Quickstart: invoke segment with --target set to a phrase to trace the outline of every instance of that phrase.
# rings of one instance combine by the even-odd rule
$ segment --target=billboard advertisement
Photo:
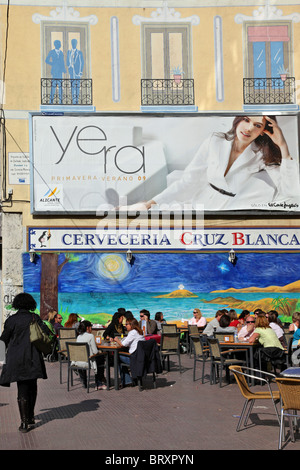
[[[85,214],[102,214],[107,211],[135,212],[142,211],[161,213],[168,211],[203,211],[207,213],[233,213],[237,211],[299,212],[300,203],[298,128],[297,116],[228,115],[176,114],[90,114],[77,116],[73,114],[49,115],[32,113],[30,138],[31,186],[31,213],[36,214],[56,213]]]

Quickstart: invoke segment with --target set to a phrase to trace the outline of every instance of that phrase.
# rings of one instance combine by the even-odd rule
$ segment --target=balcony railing
[[[287,77],[284,79],[278,78],[243,78],[243,88],[244,104],[256,105],[257,104],[295,104],[296,100],[295,85],[295,77]]]
[[[92,105],[92,79],[65,79],[43,78],[41,80],[41,105]]]
[[[181,79],[178,81],[174,79],[141,79],[141,102],[142,106],[181,106],[194,105],[194,79]]]

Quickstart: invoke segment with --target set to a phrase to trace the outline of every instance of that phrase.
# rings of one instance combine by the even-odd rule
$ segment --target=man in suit
[[[49,65],[51,66],[51,70],[52,82],[50,98],[50,103],[52,105],[57,86],[59,89],[59,95],[60,105],[62,102],[62,76],[66,71],[63,52],[60,50],[61,46],[61,42],[58,40],[54,40],[54,48],[49,53],[45,61]]]
[[[82,78],[83,72],[84,63],[83,54],[80,50],[77,49],[77,39],[72,39],[71,43],[72,49],[67,51],[67,66],[69,71],[69,75],[71,79],[72,100],[73,104],[78,104],[78,100],[80,88],[80,79]]]

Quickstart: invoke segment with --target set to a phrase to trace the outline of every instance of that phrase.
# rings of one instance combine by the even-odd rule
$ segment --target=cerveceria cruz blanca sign
[[[79,251],[83,252],[96,251],[115,251],[126,252],[127,250],[146,251],[195,251],[199,250],[212,251],[224,251],[232,249],[239,251],[300,251],[300,228],[268,228],[264,227],[252,228],[206,228],[202,229],[188,228],[147,228],[131,227],[127,228],[59,227],[45,226],[43,227],[27,227],[27,250],[33,249],[37,251]]]

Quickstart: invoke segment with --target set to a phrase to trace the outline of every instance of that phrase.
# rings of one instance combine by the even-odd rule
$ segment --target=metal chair
[[[258,349],[258,351],[259,369],[262,370],[262,363],[266,363],[264,364],[270,363],[273,368],[274,372],[275,376],[277,367],[281,368],[282,371],[284,367],[284,366],[288,367],[287,359],[287,355],[285,351],[279,348],[275,347],[262,347]]]
[[[161,359],[164,367],[164,362],[166,357],[167,357],[168,365],[168,371],[170,370],[170,366],[169,359],[171,355],[177,355],[179,363],[180,373],[182,373],[181,365],[180,352],[180,333],[178,332],[174,333],[176,332],[167,333],[163,332],[161,335],[160,352]]]
[[[68,363],[68,359],[66,342],[71,341],[76,342],[76,338],[68,338],[66,339],[58,339],[58,349],[57,353],[59,365],[60,373],[60,384],[62,384],[62,370],[63,364],[67,364]]]
[[[222,381],[223,369],[225,369],[228,383],[230,382],[229,371],[229,365],[246,365],[248,362],[248,353],[247,349],[240,348],[240,349],[225,350],[221,351],[220,345],[218,339],[214,338],[207,337],[206,341],[207,341],[209,347],[209,351],[211,359],[211,365],[210,382],[211,384],[216,383],[216,376],[218,372],[220,366],[219,383],[220,387],[222,387]],[[246,352],[246,360],[237,359],[234,357],[227,357],[238,352]]]
[[[282,448],[284,428],[284,418],[288,417],[289,421],[290,435],[292,442],[295,442],[294,432],[292,418],[298,419],[297,413],[300,409],[300,379],[298,378],[277,377],[275,380],[278,386],[281,398],[280,428],[278,446],[279,451]]]
[[[244,420],[244,428],[246,428],[248,420],[254,404],[256,400],[272,400],[275,410],[278,422],[280,423],[279,413],[278,412],[275,401],[280,399],[280,395],[278,391],[271,391],[270,383],[275,377],[275,375],[255,369],[235,365],[228,367],[233,373],[240,390],[245,400],[244,404],[236,430],[237,432],[240,431],[243,420]],[[262,391],[252,392],[247,383],[247,379],[253,379],[260,382],[260,385],[267,385],[269,391]]]
[[[73,387],[73,370],[83,370],[87,372],[87,393],[89,393],[90,371],[92,369],[91,358],[95,356],[89,356],[89,347],[88,343],[66,342],[68,361],[68,371],[67,390],[70,391],[70,383]]]
[[[162,333],[177,333],[177,326],[176,324],[172,324],[162,323]]]
[[[197,325],[188,325],[188,334],[189,340],[188,342],[189,346],[190,358],[193,351],[193,342],[191,342],[191,335],[198,335],[199,333],[199,331]]]
[[[162,373],[162,365],[157,342],[153,339],[150,339],[146,341],[139,341],[135,352],[130,355],[130,365],[131,375],[133,380],[137,380],[140,392],[143,390],[143,378],[148,374],[152,373],[153,386],[156,390],[156,374]]]
[[[196,335],[191,335],[190,337],[193,345],[194,355],[193,381],[197,380],[196,379],[196,366],[197,362],[201,362],[202,364],[202,383],[204,383],[204,378],[205,364],[209,359],[210,361],[209,351],[209,347],[205,343],[199,333]]]

